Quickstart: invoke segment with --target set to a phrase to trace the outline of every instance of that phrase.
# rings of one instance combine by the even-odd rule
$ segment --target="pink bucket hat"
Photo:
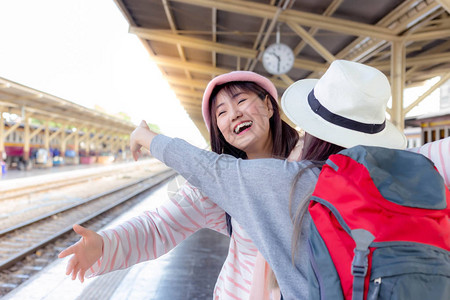
[[[235,71],[220,75],[212,79],[208,84],[205,90],[203,95],[202,106],[202,113],[204,121],[209,132],[210,128],[209,126],[211,118],[210,111],[209,102],[211,94],[215,87],[229,82],[253,82],[255,83],[264,89],[276,100],[278,100],[277,90],[273,83],[267,78],[256,73],[249,71]]]

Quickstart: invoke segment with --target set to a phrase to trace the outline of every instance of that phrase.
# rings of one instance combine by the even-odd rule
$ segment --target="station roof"
[[[344,59],[366,63],[381,70],[390,77],[392,45],[404,45],[406,61],[405,86],[417,85],[430,78],[450,73],[450,0],[379,0],[375,1],[335,0],[179,0],[114,0],[130,25],[129,32],[138,36],[160,69],[186,111],[205,137],[207,136],[200,109],[202,93],[208,81],[216,75],[235,70],[251,70],[271,78],[280,94],[294,81],[305,78],[319,78],[334,59]],[[276,32],[279,31],[280,41],[293,49],[295,57],[294,67],[286,74],[274,77],[264,70],[261,60],[262,53],[267,46],[276,42]]]
[[[16,114],[20,116],[24,115],[41,120],[47,120],[78,127],[83,126],[128,135],[137,127],[131,123],[95,110],[87,108],[69,101],[31,88],[0,77],[0,111]]]

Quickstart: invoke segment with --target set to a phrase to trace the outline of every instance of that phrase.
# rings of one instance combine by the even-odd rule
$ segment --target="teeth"
[[[247,121],[249,122],[244,122],[236,126],[236,129],[235,127],[234,131],[237,135],[240,131],[242,127],[247,127],[252,125],[252,121]]]

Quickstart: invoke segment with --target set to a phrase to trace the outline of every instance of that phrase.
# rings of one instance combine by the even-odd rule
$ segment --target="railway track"
[[[72,224],[83,224],[145,192],[174,175],[175,172],[169,169],[156,174],[119,187],[113,190],[91,197],[80,202],[57,210],[0,231],[0,271],[6,270],[29,255],[35,252],[39,249],[51,243],[72,230]]]

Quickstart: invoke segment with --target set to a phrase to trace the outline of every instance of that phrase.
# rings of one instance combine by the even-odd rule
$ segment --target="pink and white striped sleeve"
[[[102,257],[86,273],[86,277],[91,277],[110,272],[114,270],[126,268],[138,263],[156,258],[166,253],[199,229],[208,228],[215,230],[226,235],[226,224],[225,213],[222,209],[212,202],[197,189],[185,183],[178,192],[161,206],[155,209],[148,211],[121,224],[114,228],[105,230],[99,233],[103,238],[104,245]]]
[[[443,139],[433,142],[428,143],[420,147],[410,149],[406,149],[414,152],[420,153],[430,159],[435,165],[439,172],[442,176],[446,185],[450,187],[450,137],[446,137],[448,138]]]

